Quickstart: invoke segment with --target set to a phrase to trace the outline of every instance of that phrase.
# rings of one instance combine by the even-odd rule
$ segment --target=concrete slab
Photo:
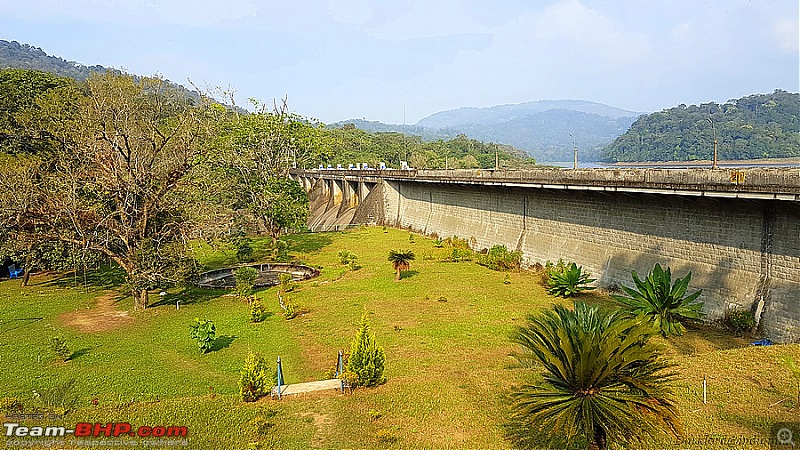
[[[281,395],[283,396],[311,392],[330,390],[342,390],[342,382],[338,379],[327,380],[285,385],[281,386]],[[272,397],[279,395],[277,387],[273,387],[271,394]]]

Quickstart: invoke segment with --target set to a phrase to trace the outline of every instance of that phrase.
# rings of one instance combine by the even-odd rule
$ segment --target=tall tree
[[[41,163],[41,179],[32,187],[40,203],[36,209],[26,213],[47,236],[103,253],[126,271],[127,283],[138,310],[148,307],[148,291],[155,283],[178,281],[197,266],[185,251],[185,236],[191,225],[187,221],[182,193],[189,188],[192,170],[199,161],[207,134],[206,121],[207,109],[194,104],[158,78],[135,79],[131,76],[107,73],[92,75],[87,81],[87,95],[68,98],[53,96],[36,100],[45,113],[30,122],[29,127],[43,130],[57,143],[51,157]]]

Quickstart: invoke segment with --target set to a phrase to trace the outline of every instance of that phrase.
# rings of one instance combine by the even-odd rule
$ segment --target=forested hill
[[[116,69],[110,68],[99,65],[88,66],[72,61],[67,61],[62,58],[49,55],[40,48],[25,44],[21,44],[15,41],[0,40],[0,69],[9,68],[36,70],[53,74],[58,76],[70,78],[80,81],[86,80],[92,72],[104,72],[111,71],[120,72]],[[196,100],[200,97],[198,93],[179,84],[170,82],[172,86],[189,97]]]
[[[601,152],[601,159],[608,162],[625,161],[674,161],[711,160],[713,156],[713,144],[715,132],[718,142],[718,159],[725,160],[795,157],[800,156],[800,94],[777,90],[771,94],[757,94],[719,104],[712,102],[699,105],[684,105],[643,116],[633,123],[628,131],[616,139]]]

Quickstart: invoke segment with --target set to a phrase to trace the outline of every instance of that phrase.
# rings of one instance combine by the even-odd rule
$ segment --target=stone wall
[[[499,244],[522,251],[527,264],[560,259],[577,262],[593,273],[601,286],[623,283],[630,285],[630,270],[644,275],[657,263],[670,267],[677,277],[693,272],[691,288],[703,289],[704,309],[711,319],[721,318],[727,306],[755,308],[759,299],[764,298],[762,329],[775,341],[800,341],[800,206],[796,202],[695,197],[657,194],[634,194],[471,185],[424,183],[409,181],[386,181],[383,185],[383,223],[443,237],[455,235],[468,239],[476,250]]]

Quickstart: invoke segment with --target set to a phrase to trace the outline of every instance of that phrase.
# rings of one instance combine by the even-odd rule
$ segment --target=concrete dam
[[[476,251],[499,244],[522,252],[525,264],[559,260],[574,261],[590,271],[602,288],[620,284],[632,285],[631,269],[644,277],[656,263],[670,267],[678,277],[692,271],[691,290],[703,288],[704,311],[711,320],[722,318],[726,308],[750,308],[760,316],[759,331],[776,342],[800,342],[800,168],[748,168],[744,169],[615,169],[447,170],[294,170],[291,175],[309,192],[311,205],[308,227],[319,231],[332,230],[348,224],[375,224],[404,228],[428,235],[457,236],[467,239]]]

